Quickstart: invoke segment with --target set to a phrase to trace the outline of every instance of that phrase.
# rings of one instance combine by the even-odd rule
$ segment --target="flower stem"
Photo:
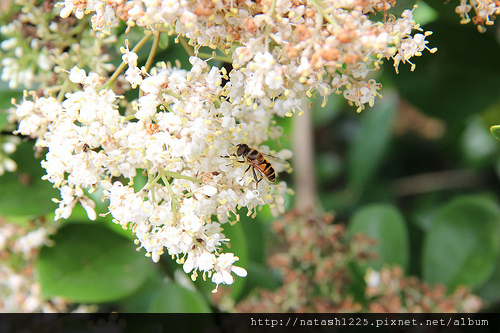
[[[203,183],[202,181],[194,177],[188,176],[183,175],[176,172],[164,170],[163,174],[166,176],[178,179],[183,179],[188,180],[199,183]]]
[[[181,44],[184,48],[190,57],[191,56],[196,56],[204,60],[211,59],[219,60],[223,62],[232,63],[232,59],[227,56],[215,55],[209,53],[199,52],[195,52],[191,46],[189,44],[185,37],[180,37],[179,40]]]
[[[308,0],[308,1],[317,11],[317,12],[321,14],[325,20],[331,24],[336,27],[338,26],[338,23],[334,21],[330,15],[328,15],[324,9],[324,4],[320,1],[322,0]]]
[[[122,62],[118,68],[117,68],[113,74],[108,80],[108,81],[101,86],[100,90],[109,88],[123,71],[127,65],[125,62]],[[146,32],[146,34],[135,46],[132,50],[131,52],[137,52],[140,48],[144,46],[144,45],[149,39],[152,35],[150,32]]]
[[[170,184],[165,174],[166,173],[161,173],[161,177],[171,197],[171,207],[173,215],[173,221],[177,221],[178,213],[178,207],[180,207],[180,205],[175,194],[172,189]]]
[[[173,92],[169,89],[166,89],[165,92],[166,93],[169,95],[170,95],[179,100],[182,100],[182,97],[179,95]]]
[[[268,23],[265,28],[265,42],[266,52],[269,52],[269,46],[270,30],[270,26]],[[271,20],[275,13],[275,11],[277,0],[273,0],[271,7],[269,11],[269,18],[270,16]]]
[[[185,37],[181,36],[178,40],[179,40],[181,44],[184,48],[186,52],[187,52],[189,56],[195,56],[195,53],[193,49],[188,43]]]
[[[154,59],[157,52],[158,47],[161,33],[156,31],[155,33],[154,31],[154,38],[152,47],[145,65],[144,67],[145,67],[146,72],[150,72],[148,71],[150,70]]]
[[[152,202],[156,202],[155,197],[154,190],[154,186],[158,181],[161,175],[159,175],[153,179],[153,176],[150,171],[151,167],[151,162],[149,161],[146,162],[147,170],[148,181],[145,187],[146,188],[148,189],[151,194],[151,198]]]

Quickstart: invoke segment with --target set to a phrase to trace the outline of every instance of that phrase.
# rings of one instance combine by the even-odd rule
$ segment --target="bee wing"
[[[285,171],[288,173],[292,173],[292,167],[290,163],[284,159],[272,155],[264,154],[267,159],[271,162],[272,162],[276,172],[279,173]]]
[[[290,162],[288,162],[284,159],[271,155],[266,154],[262,154],[270,161],[275,162],[282,164],[287,164]]]

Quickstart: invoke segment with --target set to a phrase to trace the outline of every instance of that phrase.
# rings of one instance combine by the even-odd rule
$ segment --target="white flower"
[[[70,70],[69,75],[69,80],[75,83],[83,83],[86,77],[86,75],[85,70],[81,69],[80,69],[76,66],[75,66]]]
[[[370,268],[371,269],[368,269],[365,275],[365,281],[368,287],[378,287],[381,281],[381,277],[380,272],[374,270]]]
[[[234,278],[230,274],[231,271],[240,276],[244,278],[247,274],[246,270],[242,268],[237,266],[233,266],[234,262],[240,259],[231,253],[225,253],[220,255],[216,262],[215,267],[215,272],[212,277],[212,281],[217,285],[213,292],[216,292],[219,285],[222,283],[230,285],[234,282]]]
[[[134,88],[142,83],[143,79],[141,70],[137,67],[134,67],[127,69],[125,73],[125,78],[131,85]]]
[[[64,6],[61,10],[60,13],[60,17],[63,18],[67,18],[72,13],[74,6],[73,1],[69,0],[67,0],[64,2]]]

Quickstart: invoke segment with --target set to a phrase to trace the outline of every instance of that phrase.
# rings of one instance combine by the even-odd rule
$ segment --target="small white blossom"
[[[69,73],[69,80],[75,83],[83,83],[86,77],[86,75],[85,70],[77,68],[76,66],[72,68]]]

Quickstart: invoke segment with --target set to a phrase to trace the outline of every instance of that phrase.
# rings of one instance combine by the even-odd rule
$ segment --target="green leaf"
[[[392,124],[396,108],[396,99],[392,96],[388,95],[378,102],[375,107],[363,111],[361,117],[363,117],[361,126],[348,154],[348,187],[354,192],[358,192],[364,189],[373,179],[387,149],[390,140]]]
[[[7,113],[0,111],[0,129],[4,129],[3,128],[7,123],[8,125],[7,117],[8,119],[8,117]]]
[[[43,295],[47,297],[61,296],[75,302],[88,302],[93,303],[106,302],[118,300],[131,294],[137,290],[154,270],[154,265],[149,258],[145,257],[135,250],[133,242],[116,234],[107,228],[99,224],[81,223],[72,223],[60,229],[53,239],[56,244],[52,247],[46,247],[41,250],[36,266],[42,288]]]
[[[170,43],[170,35],[169,37],[167,33],[161,33],[159,43],[159,47],[162,49],[167,49],[169,47]]]
[[[397,1],[396,5],[402,4],[405,10],[409,8],[417,2],[418,2],[418,7],[413,10],[413,17],[415,21],[422,25],[426,24],[435,20],[438,18],[438,13],[433,8],[422,1],[413,1],[413,0],[409,2],[407,1]]]
[[[470,117],[462,137],[462,147],[465,158],[472,166],[478,165],[478,166],[486,164],[490,162],[490,157],[494,156],[498,152],[499,148],[498,142],[488,133],[487,127],[482,119],[478,114]]]
[[[169,41],[168,48],[164,49],[158,50],[157,54],[155,58],[160,60],[167,59],[174,59],[178,60],[181,65],[181,68],[186,69],[192,68],[189,60],[189,55],[184,48],[180,42],[175,42],[178,36],[170,36]],[[200,52],[204,52],[202,49]],[[149,50],[148,53],[149,55]]]
[[[481,288],[477,293],[477,294],[483,301],[488,302],[494,302],[500,300],[500,262],[497,262],[494,270],[489,279]]]
[[[456,6],[453,2],[449,1],[437,1],[431,0],[424,3],[429,6],[439,13],[440,19],[445,19],[458,25],[461,19],[459,15],[455,12]],[[471,25],[474,23],[470,22],[469,24]],[[415,20],[419,23],[420,21]],[[420,3],[419,6],[420,8]]]
[[[333,181],[340,176],[343,166],[343,159],[339,155],[332,152],[323,152],[318,154],[316,159],[317,161],[315,164],[317,179],[321,179],[323,182],[328,183]]]
[[[23,142],[18,147],[16,151],[11,158],[16,161],[18,167],[16,171],[12,173],[6,172],[0,179],[0,210],[0,215],[5,216],[36,216],[43,215],[57,208],[57,204],[51,201],[51,198],[60,198],[59,190],[53,188],[51,183],[40,178],[45,175],[45,171],[40,165],[41,159],[34,159],[33,142]]]
[[[240,221],[232,226],[227,223],[224,227],[224,232],[225,236],[231,240],[230,243],[231,245],[227,252],[231,252],[238,256],[239,260],[234,264],[241,267],[246,268],[248,263],[248,248],[245,231]],[[244,288],[246,282],[246,278],[242,278],[237,276],[233,274],[235,280],[231,287],[231,294],[234,299],[238,298]],[[253,219],[242,223],[259,223]]]
[[[494,125],[496,126],[491,126],[490,129],[491,134],[498,140],[500,140],[500,125]]]
[[[265,263],[267,259],[267,247],[269,235],[269,227],[265,225],[265,221],[273,218],[267,206],[262,210],[261,210],[255,218],[248,217],[244,214],[240,214],[240,222],[236,223],[241,226],[242,233],[238,232],[239,236],[244,235],[244,240],[246,244],[246,250],[245,248],[247,262],[251,261]],[[253,249],[250,251],[247,249]]]
[[[462,284],[477,287],[481,286],[489,277],[493,271],[499,247],[499,240],[500,212],[494,201],[483,196],[473,195],[458,197],[441,208],[431,226],[425,238],[423,251],[422,270],[424,279],[431,283],[443,283],[452,289]]]
[[[154,274],[150,274],[147,279],[136,292],[127,297],[123,298],[117,302],[118,307],[117,311],[123,313],[147,313],[151,303],[151,301],[158,290],[162,287],[165,282],[165,278],[163,270],[156,270]],[[161,268],[161,263],[159,263],[159,264]]]
[[[174,313],[210,313],[211,310],[209,305],[201,295],[172,282],[170,282],[163,285],[156,292],[152,298],[149,308],[149,312]],[[192,325],[196,326],[196,321],[185,324]],[[186,331],[193,331],[185,327]]]
[[[250,261],[246,267],[248,274],[243,292],[240,296],[245,297],[257,288],[260,288],[268,290],[274,290],[278,288],[282,283],[280,278],[277,272],[274,272],[264,265]]]
[[[5,110],[13,106],[12,103],[12,98],[15,98],[18,103],[22,102],[23,90],[21,89],[16,89],[14,90],[8,87],[8,83],[6,82],[0,81],[0,110]]]
[[[323,126],[326,124],[330,124],[340,113],[341,108],[345,105],[345,100],[341,98],[336,98],[336,96],[332,96],[328,98],[326,103],[322,107],[323,101],[323,97],[318,94],[313,98],[311,98],[312,104],[312,110],[311,108],[312,116],[312,120],[315,127]]]
[[[353,216],[348,227],[348,233],[351,237],[356,234],[361,233],[370,238],[375,239],[376,243],[374,249],[377,254],[377,258],[369,262],[369,266],[379,271],[384,264],[395,264],[400,266],[406,270],[408,266],[409,250],[409,241],[407,228],[403,217],[399,211],[391,205],[385,204],[372,204],[359,209]]]

